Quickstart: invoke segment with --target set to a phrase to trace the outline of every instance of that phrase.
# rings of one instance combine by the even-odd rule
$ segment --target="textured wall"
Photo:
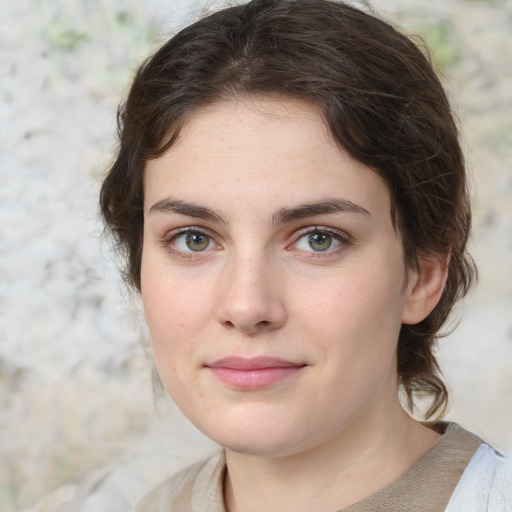
[[[96,205],[99,179],[113,153],[115,109],[137,64],[160,39],[203,11],[206,1],[122,0],[4,0],[0,5],[0,504],[1,512],[23,509],[57,488],[33,510],[57,510],[57,503],[70,502],[58,510],[123,512],[168,473],[212,449],[212,444],[196,433],[165,398],[152,398],[149,361],[142,343],[145,337],[136,299],[130,298],[119,279],[108,244],[102,240]],[[475,228],[472,246],[482,274],[479,287],[465,305],[458,330],[440,343],[442,364],[453,393],[451,416],[508,451],[512,452],[512,110],[512,5],[509,1],[443,0],[380,0],[373,3],[392,20],[422,35],[433,46],[436,62],[457,105],[465,139],[469,167],[474,177]]]

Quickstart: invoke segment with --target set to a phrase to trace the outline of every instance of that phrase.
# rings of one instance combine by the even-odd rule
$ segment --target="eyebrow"
[[[347,199],[329,199],[318,202],[308,203],[289,208],[282,208],[272,215],[272,222],[275,224],[281,224],[314,216],[338,213],[354,213],[366,216],[371,217],[370,212],[365,208]]]
[[[271,218],[273,224],[277,225],[319,215],[323,215],[337,213],[353,213],[371,217],[370,212],[365,208],[347,199],[328,199],[322,201],[302,204],[288,208],[282,208],[273,214]],[[195,218],[212,221],[218,223],[227,224],[226,219],[221,215],[215,211],[207,207],[200,205],[170,198],[166,198],[157,202],[150,207],[149,214],[158,213],[174,213]]]
[[[213,210],[207,207],[196,204],[169,198],[167,198],[154,203],[149,210],[149,214],[157,213],[174,213],[186,216],[215,222],[225,224],[227,223],[223,217]]]

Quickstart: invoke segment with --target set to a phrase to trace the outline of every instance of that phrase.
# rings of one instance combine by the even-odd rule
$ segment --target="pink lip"
[[[213,362],[205,366],[210,369],[214,376],[223,382],[237,388],[250,390],[266,388],[295,374],[307,365],[303,364],[298,364],[278,358],[270,357],[242,358],[240,357],[228,357]]]

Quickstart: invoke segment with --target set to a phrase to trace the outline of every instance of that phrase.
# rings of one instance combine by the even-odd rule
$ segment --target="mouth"
[[[239,389],[254,390],[267,388],[293,376],[300,372],[307,365],[272,357],[240,358],[242,357],[227,357],[205,365],[217,379],[232,387]]]

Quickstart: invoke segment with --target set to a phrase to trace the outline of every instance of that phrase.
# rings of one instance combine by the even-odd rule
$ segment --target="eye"
[[[294,245],[296,249],[303,251],[322,253],[323,252],[331,252],[343,245],[347,245],[348,239],[339,233],[325,230],[315,229],[314,231],[310,231],[301,236]]]
[[[210,236],[203,232],[196,230],[188,230],[172,236],[170,242],[175,250],[187,253],[196,252],[203,252],[209,249],[216,247],[217,245]]]

